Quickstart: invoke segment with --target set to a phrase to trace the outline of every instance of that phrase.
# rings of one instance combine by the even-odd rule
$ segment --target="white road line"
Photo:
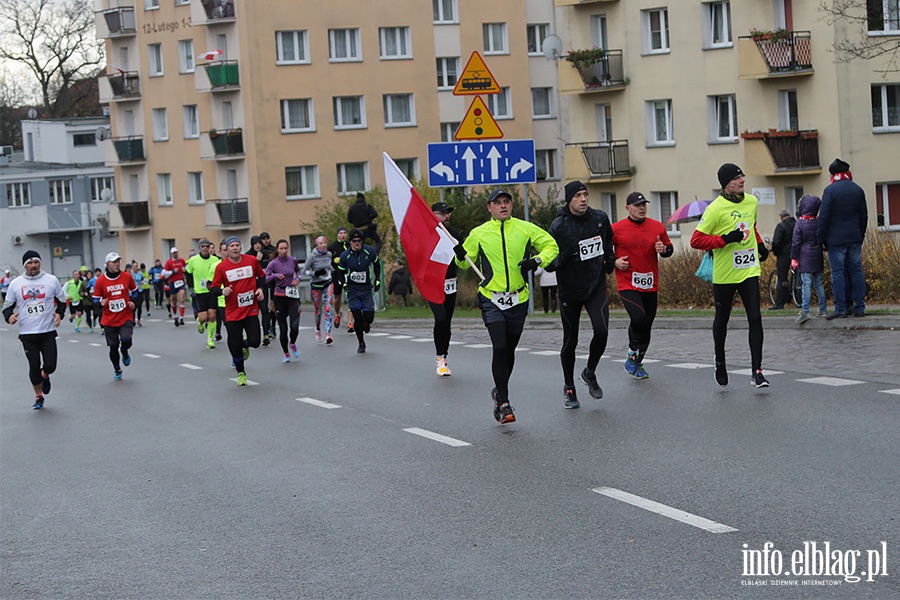
[[[296,398],[297,401],[301,402],[322,408],[329,409],[336,409],[341,408],[343,406],[311,398]]]
[[[142,355],[142,356],[153,359],[157,359],[162,358],[160,357],[162,356],[148,353],[146,353]]]
[[[662,362],[660,360],[656,359],[646,359],[646,358],[642,360],[642,363],[646,364],[650,364]]]
[[[450,341],[450,345],[465,345],[465,342],[457,341]]]
[[[9,329],[7,328],[0,328],[0,331],[9,331]]]
[[[466,344],[465,347],[468,348],[480,349],[491,348],[491,344]]]
[[[546,350],[544,351],[534,351],[530,353],[534,355],[545,356],[558,356],[560,351],[556,350]]]
[[[583,360],[587,360],[589,359],[589,355],[576,355],[576,359]],[[602,356],[601,358],[603,358]]]
[[[79,343],[79,340],[69,339],[71,340],[67,340],[71,343]]]
[[[250,386],[256,386],[260,384],[257,382],[252,381],[248,379],[247,381],[247,385]],[[230,381],[237,383],[237,378],[230,378]]]
[[[610,487],[599,487],[591,490],[594,492],[632,505],[713,533],[725,533],[738,531],[737,529],[651,500]]]
[[[879,390],[880,392],[885,393],[897,395],[900,395],[900,389],[891,389],[889,390]]]
[[[744,375],[748,376],[752,375],[752,369],[736,369],[734,370],[729,370],[728,372],[735,375]],[[763,371],[765,375],[777,375],[784,374],[784,372],[775,370],[767,370],[767,369]]]
[[[413,336],[405,335],[389,335],[388,338],[389,339],[399,340],[412,339]]]
[[[825,385],[836,387],[852,385],[865,383],[865,382],[857,380],[828,377],[815,377],[817,378],[800,379],[797,381]]]
[[[530,351],[530,348],[524,347],[517,347],[515,351],[518,352],[525,352]]]
[[[188,363],[180,363],[179,366],[192,370],[201,370],[204,368],[199,366],[198,366]]]
[[[302,330],[310,330],[314,328],[313,326],[301,326],[297,329]]]
[[[410,341],[412,342],[419,343],[432,343],[434,339],[424,338],[419,338],[415,339],[411,339]]]
[[[102,345],[103,344],[95,343],[90,343],[90,346],[97,347],[101,347]]]
[[[151,318],[153,319],[148,319],[148,322],[161,322],[162,320],[163,319]]]
[[[426,438],[451,446],[456,447],[470,446],[472,444],[453,438],[449,437],[426,430],[418,428],[405,428],[403,431]]]
[[[391,334],[384,332],[375,332],[373,333],[369,333],[365,335],[368,337],[375,337],[388,336]]]
[[[691,369],[711,368],[715,365],[708,364],[692,363],[678,363],[674,364],[665,365],[672,368]]]

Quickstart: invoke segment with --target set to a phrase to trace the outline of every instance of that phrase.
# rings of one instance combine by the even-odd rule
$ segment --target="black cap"
[[[365,196],[362,192],[358,192],[356,196],[356,199],[359,200],[365,200]]]
[[[719,169],[717,175],[719,183],[723,189],[734,179],[744,174],[740,167],[731,163],[724,163]]]
[[[33,259],[38,259],[36,260],[41,261],[40,255],[37,251],[33,250],[28,250],[23,254],[22,261],[23,265]]]
[[[212,245],[212,242],[209,240],[205,238],[201,238],[203,239],[200,239],[198,245],[201,246],[208,245]]]
[[[565,199],[567,204],[571,201],[578,192],[587,190],[586,186],[580,180],[576,180],[566,184],[565,189]]]
[[[841,158],[836,158],[829,167],[829,172],[833,175],[839,173],[848,172],[850,169],[850,165],[846,162],[840,159]]]
[[[649,202],[644,195],[636,191],[629,194],[626,200],[626,205],[635,205],[647,203]]]
[[[352,240],[357,239],[362,240],[364,236],[362,230],[358,228],[355,228],[349,231],[348,240]]]
[[[250,242],[251,246],[256,243],[261,241],[259,236],[254,235],[253,237],[252,235]]]
[[[498,189],[493,190],[490,195],[488,199],[488,204],[494,201],[501,196],[505,196],[511,200],[512,200],[511,194],[505,190],[500,188],[496,188]]]
[[[259,239],[266,238],[271,238],[270,234],[267,232],[262,232],[259,237],[261,238]]]
[[[453,211],[455,207],[449,206],[446,202],[440,201],[432,204],[431,209],[434,212],[445,213],[449,213]]]

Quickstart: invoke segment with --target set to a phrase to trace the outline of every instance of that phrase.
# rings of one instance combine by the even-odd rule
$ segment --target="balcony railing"
[[[136,202],[120,202],[115,204],[119,211],[124,229],[134,229],[150,227],[151,223],[150,216],[149,205],[148,201],[138,201]]]
[[[209,137],[216,157],[225,156],[244,155],[243,135],[241,129],[231,129],[229,130],[213,130],[209,132]]]
[[[777,169],[801,169],[820,168],[818,140],[818,133],[814,131],[778,131],[767,134],[764,140],[767,148]]]
[[[234,0],[201,0],[201,4],[206,14],[207,20],[210,21],[233,19],[236,17],[235,13]]]
[[[617,140],[619,141],[567,144],[567,146],[574,146],[579,148],[590,173],[591,177],[617,177],[626,176],[631,177],[632,169],[629,156],[629,146],[627,140]]]
[[[235,198],[233,199],[216,199],[209,201],[215,205],[221,225],[225,227],[232,226],[246,226],[250,225],[250,214],[248,198]]]
[[[136,23],[134,9],[133,7],[121,7],[102,12],[107,26],[109,37],[114,37],[136,35]]]
[[[121,137],[112,139],[118,158],[120,163],[137,162],[141,162],[146,160],[144,152],[142,136],[131,136],[127,137]]]
[[[740,39],[751,39],[755,43],[767,66],[770,74],[782,74],[800,71],[809,71],[813,70],[811,46],[811,35],[809,31],[791,31],[780,34],[776,33],[748,36],[744,36]]]
[[[216,61],[205,65],[206,72],[213,90],[225,88],[231,88],[238,87],[240,83],[238,63],[235,59],[230,61]]]
[[[586,90],[600,90],[604,88],[620,88],[626,86],[623,63],[623,50],[616,49],[605,51],[602,57],[592,62],[583,61],[573,62],[573,66],[579,74],[584,84]]]
[[[113,98],[122,100],[131,98],[136,99],[141,97],[139,73],[135,71],[117,72],[106,76],[112,90]]]

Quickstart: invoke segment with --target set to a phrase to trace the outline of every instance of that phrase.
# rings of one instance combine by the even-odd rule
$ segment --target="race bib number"
[[[595,237],[578,241],[580,260],[584,261],[592,259],[602,255],[604,251],[602,237],[600,236],[595,236]]]
[[[444,286],[444,291],[446,295],[453,294],[457,293],[457,281],[456,277],[451,279],[445,279]]]
[[[299,288],[296,286],[288,286],[284,289],[286,297],[298,299],[300,296]]]
[[[358,271],[356,272],[351,272],[349,278],[350,282],[361,284],[365,284],[368,279],[368,271]]]
[[[173,283],[173,287],[177,290],[183,287],[184,285],[184,281],[182,280],[178,280]]]
[[[733,251],[733,267],[736,269],[743,269],[750,268],[756,265],[756,248],[750,248],[746,249]]]
[[[108,305],[110,312],[116,313],[120,312],[124,310],[126,306],[126,301],[123,299],[118,299],[114,300],[111,300]]]
[[[26,315],[39,315],[45,312],[45,306],[41,301],[36,303],[30,303],[26,305]]]
[[[646,290],[654,288],[654,272],[644,273],[632,272],[632,284],[634,288]]]
[[[246,307],[252,305],[254,301],[254,291],[249,291],[247,292],[240,293],[237,295],[238,307]]]
[[[228,282],[233,282],[254,277],[253,276],[253,270],[251,266],[244,266],[242,267],[226,270],[226,278]]]
[[[208,289],[209,280],[202,279],[199,283],[199,288],[204,290]]]
[[[493,292],[491,300],[500,310],[506,310],[519,304],[519,292]]]

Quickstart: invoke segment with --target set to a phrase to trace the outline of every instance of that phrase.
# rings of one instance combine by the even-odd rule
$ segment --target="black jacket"
[[[348,221],[358,228],[371,224],[378,214],[374,207],[366,202],[365,199],[358,198],[348,210],[347,217]]]
[[[862,243],[866,233],[868,216],[865,192],[861,187],[851,180],[846,179],[833,182],[825,188],[819,213],[817,233],[818,242],[828,247],[833,246],[842,246]]]
[[[589,299],[599,287],[606,288],[606,275],[613,272],[615,265],[615,256],[612,241],[613,234],[611,224],[605,211],[591,208],[582,216],[575,216],[565,204],[560,210],[548,230],[559,246],[559,255],[545,270],[558,272],[558,295],[561,300],[583,302]],[[579,242],[601,236],[603,254],[587,260],[581,260],[581,252]]]
[[[795,217],[789,217],[783,220],[776,226],[771,244],[771,250],[776,257],[789,256],[790,254],[793,236],[793,232],[796,222]]]
[[[393,272],[389,283],[388,294],[406,295],[410,293],[411,289],[411,281],[410,274],[406,268],[407,267],[400,267]]]

